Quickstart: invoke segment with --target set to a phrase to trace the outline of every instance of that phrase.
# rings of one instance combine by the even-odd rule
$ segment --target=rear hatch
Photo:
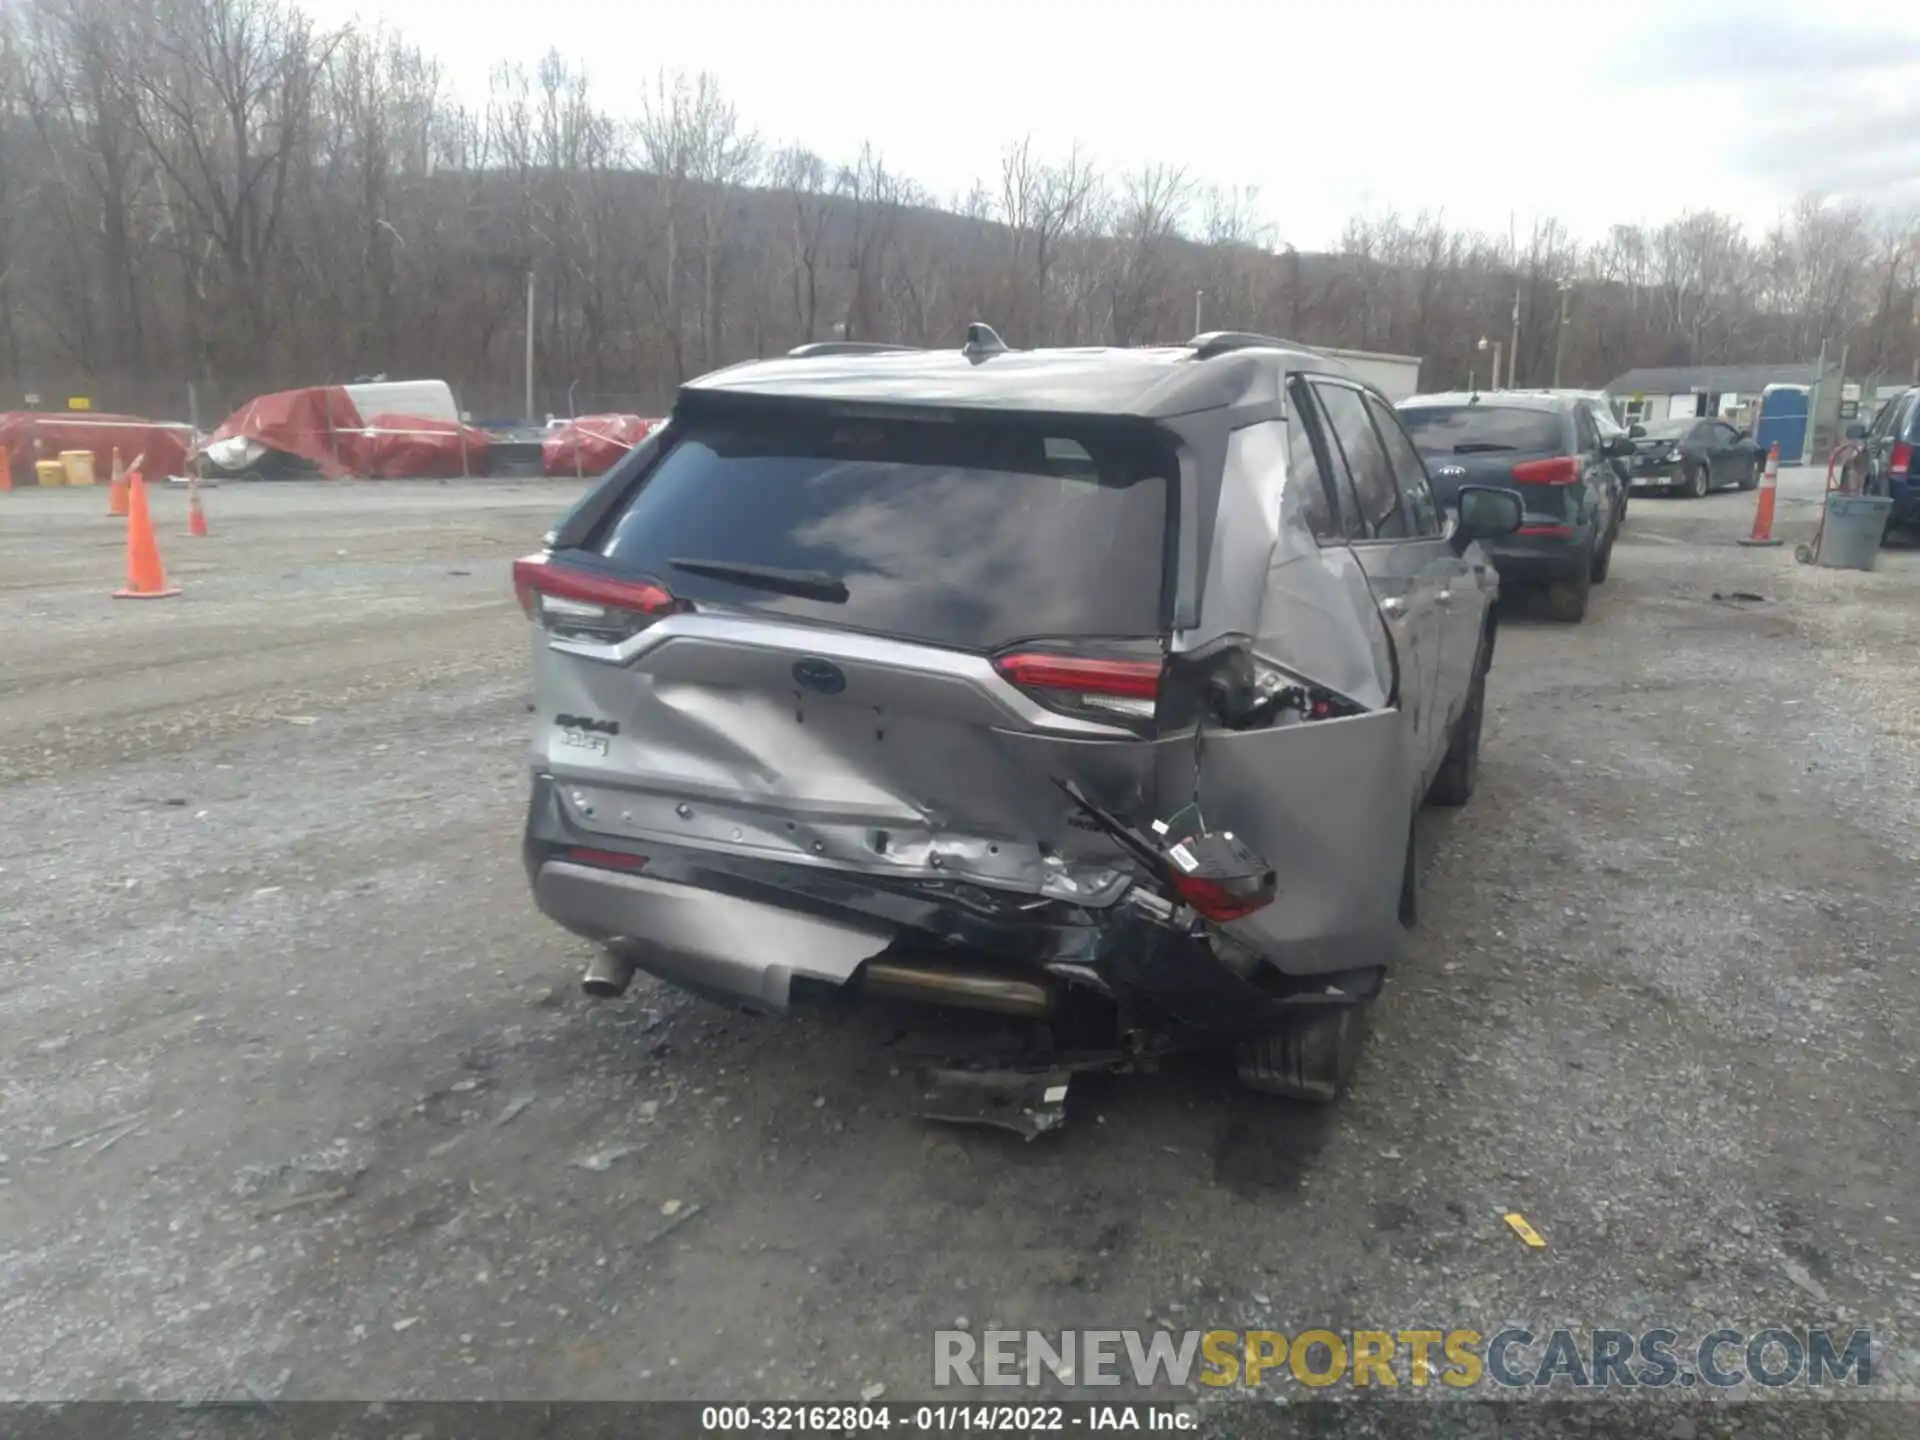
[[[675,416],[671,444],[583,544],[519,562],[515,580],[535,625],[536,755],[577,825],[643,852],[649,842],[1100,903],[1125,886],[1114,846],[1086,824],[1052,780],[1071,777],[1120,814],[1151,812],[1177,459],[1161,433],[1136,423],[803,406],[707,399]]]
[[[1568,524],[1578,511],[1571,493],[1581,476],[1569,419],[1554,408],[1503,404],[1494,398],[1467,402],[1404,406],[1399,413],[1427,466],[1438,502],[1454,507],[1462,485],[1484,485],[1513,490],[1521,496],[1527,518],[1523,528]]]

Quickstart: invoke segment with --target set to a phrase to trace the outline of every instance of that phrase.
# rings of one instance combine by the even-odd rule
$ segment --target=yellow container
[[[72,450],[61,453],[59,458],[66,469],[67,477],[66,483],[70,486],[90,486],[95,483],[94,458],[90,450]]]
[[[67,468],[61,460],[43,460],[36,461],[35,467],[38,485],[44,488],[64,486],[67,482]]]

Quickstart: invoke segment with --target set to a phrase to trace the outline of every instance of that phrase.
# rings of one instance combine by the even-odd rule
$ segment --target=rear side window
[[[1411,533],[1418,535],[1439,535],[1443,529],[1424,463],[1399,424],[1391,407],[1370,395],[1365,400],[1388,454],[1408,516]]]
[[[1567,438],[1563,418],[1557,411],[1483,403],[1455,405],[1420,405],[1401,408],[1400,416],[1422,456],[1506,452],[1541,454],[1566,454]]]
[[[1574,411],[1577,450],[1581,453],[1587,453],[1599,449],[1599,434],[1591,415],[1583,406]]]
[[[1326,482],[1313,448],[1311,434],[1297,404],[1287,428],[1288,436],[1287,486],[1290,492],[1298,494],[1303,512],[1314,535],[1322,544],[1337,542],[1343,538]]]
[[[1368,415],[1360,392],[1349,387],[1315,382],[1312,386],[1328,419],[1334,441],[1344,457],[1363,515],[1375,538],[1405,538],[1409,532],[1393,470],[1386,451]]]
[[[1300,432],[1296,443],[1305,444],[1311,450],[1331,492],[1341,538],[1352,540],[1365,540],[1368,534],[1351,478],[1340,450],[1332,440],[1329,422],[1312,389],[1304,381],[1296,380],[1289,384],[1298,422],[1290,428]]]
[[[836,419],[824,416],[734,416],[690,424],[591,547],[627,571],[645,574],[696,605],[743,609],[980,652],[1036,637],[1145,636],[1161,633],[1175,456],[1152,431],[1118,424],[1030,424],[997,416],[992,423]]]
[[[1901,417],[1896,423],[1896,434],[1911,444],[1920,442],[1920,392],[1909,393],[1900,403],[1901,409]]]

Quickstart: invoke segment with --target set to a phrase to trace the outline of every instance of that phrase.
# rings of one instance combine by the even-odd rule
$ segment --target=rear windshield
[[[1399,413],[1422,456],[1505,451],[1561,454],[1569,446],[1562,417],[1554,411],[1479,403],[1468,405],[1408,406]]]
[[[676,596],[977,651],[1038,637],[1132,636],[1160,634],[1174,457],[1153,434],[1137,427],[1083,423],[993,423],[752,416],[691,423],[592,547],[623,567],[663,582]],[[717,567],[757,567],[776,573],[765,586]]]
[[[1664,420],[1646,424],[1644,438],[1659,440],[1673,440],[1682,438],[1691,432],[1698,422],[1695,418],[1681,418]]]

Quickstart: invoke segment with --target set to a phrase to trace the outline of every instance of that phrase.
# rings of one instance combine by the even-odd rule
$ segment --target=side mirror
[[[1869,427],[1863,423],[1855,422],[1848,425],[1845,430],[1845,438],[1852,441],[1864,440],[1869,432]]]
[[[1629,438],[1636,439],[1644,438],[1647,432],[1644,425],[1637,422],[1630,426],[1628,432]]]
[[[1618,458],[1632,456],[1637,450],[1634,438],[1630,434],[1611,437],[1604,442],[1604,452],[1610,457]]]
[[[1467,545],[1477,540],[1492,539],[1511,534],[1522,525],[1524,510],[1520,497],[1512,491],[1488,486],[1464,485],[1458,491],[1456,497],[1458,520],[1450,539],[1456,553],[1463,552]]]

